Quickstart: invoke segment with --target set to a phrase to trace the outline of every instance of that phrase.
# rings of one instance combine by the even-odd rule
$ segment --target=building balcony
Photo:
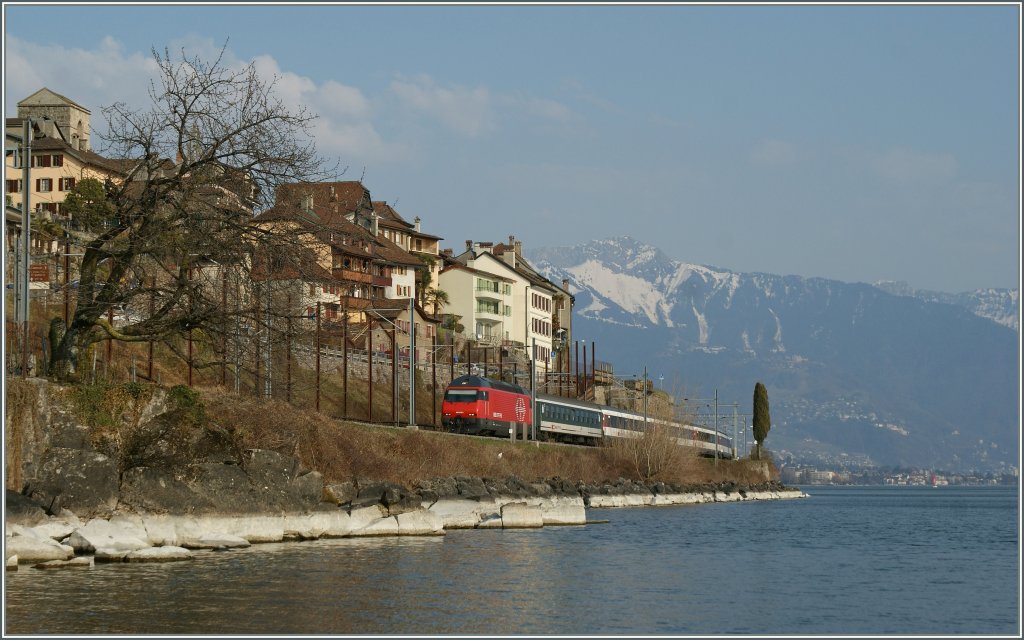
[[[474,316],[479,320],[488,320],[497,323],[502,321],[505,317],[498,311],[494,311],[482,309],[477,309]]]
[[[374,282],[374,277],[372,274],[336,267],[332,269],[332,275],[336,278],[344,281],[365,283],[369,284]]]
[[[371,300],[367,298],[350,296],[340,296],[340,309],[345,310],[345,309],[352,310],[363,310],[370,306]]]
[[[503,300],[504,296],[498,291],[482,288],[478,288],[474,291],[476,299],[481,300],[487,299],[490,300]]]
[[[375,275],[371,277],[373,286],[390,287],[393,283],[392,276],[381,276]]]

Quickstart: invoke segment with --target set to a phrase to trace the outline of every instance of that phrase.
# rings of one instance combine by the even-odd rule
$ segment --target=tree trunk
[[[92,343],[92,326],[85,328],[73,321],[71,327],[65,327],[62,318],[56,318],[51,321],[50,332],[50,341],[53,346],[49,366],[49,375],[58,381],[73,382],[78,380],[78,365],[81,357]]]

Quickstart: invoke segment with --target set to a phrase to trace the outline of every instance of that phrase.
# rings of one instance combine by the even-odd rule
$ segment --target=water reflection
[[[6,632],[18,634],[489,634],[759,634],[1014,633],[1018,620],[1016,493],[966,495],[959,501],[922,494],[846,489],[802,501],[594,511],[593,518],[609,518],[611,524],[524,530],[452,531],[442,537],[344,539],[256,545],[248,549],[200,553],[191,563],[98,565],[89,571],[44,572],[26,567],[6,575]]]

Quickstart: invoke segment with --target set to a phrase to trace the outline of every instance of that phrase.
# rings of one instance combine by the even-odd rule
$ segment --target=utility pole
[[[718,422],[718,390],[716,387],[715,394],[715,419],[714,423],[715,431],[715,453],[714,464],[717,468],[718,463],[719,453],[719,445]]]
[[[271,311],[271,300],[274,293],[268,279],[268,284],[266,294],[266,304],[265,315],[267,348],[264,356],[265,360],[264,397],[269,400],[272,395],[272,352],[273,346],[272,342]]]
[[[534,443],[539,446],[537,439],[537,430],[536,426],[538,418],[536,410],[537,406],[536,391],[536,354],[537,350],[536,343],[536,337],[532,337],[532,357],[530,361],[531,397],[531,433]]]
[[[411,297],[409,301],[409,326],[410,336],[409,359],[410,374],[409,407],[409,428],[417,428],[415,416],[415,371],[416,349],[415,305],[415,297]]]
[[[29,301],[30,291],[29,278],[31,258],[30,248],[31,224],[30,199],[30,177],[32,134],[32,118],[25,118],[23,122],[23,161],[22,174],[23,178],[22,199],[22,259],[19,265],[20,279],[20,300],[20,310],[19,319],[22,324],[22,377],[28,377],[28,360],[30,331],[29,326],[30,305]]]
[[[737,439],[738,435],[737,424],[737,419],[738,417],[736,404],[734,402],[733,407],[733,431],[734,433],[732,441],[732,457],[734,461],[738,458],[738,454]]]
[[[642,390],[643,396],[644,428],[645,432],[647,431],[648,423],[648,406],[647,383],[647,369],[646,364],[644,368],[643,379],[643,386]]]

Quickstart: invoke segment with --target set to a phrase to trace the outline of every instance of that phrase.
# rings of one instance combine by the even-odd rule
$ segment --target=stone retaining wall
[[[80,567],[96,562],[161,562],[194,559],[194,551],[247,547],[255,543],[347,537],[444,535],[447,529],[534,528],[557,525],[587,524],[586,501],[583,496],[491,496],[476,498],[446,498],[421,502],[418,507],[392,515],[384,504],[306,513],[271,515],[179,515],[127,513],[82,521],[68,511],[29,526],[6,522],[5,559],[8,570],[22,564],[33,564],[41,568]],[[749,500],[768,500],[807,497],[799,490],[738,491],[730,492],[715,491],[694,493],[632,494],[591,496],[588,505],[594,508],[695,504]]]

